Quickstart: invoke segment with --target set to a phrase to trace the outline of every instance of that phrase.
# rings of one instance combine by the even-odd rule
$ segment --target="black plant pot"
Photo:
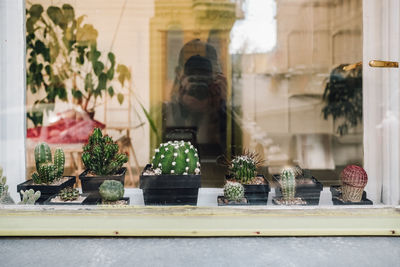
[[[341,198],[342,193],[341,192],[340,187],[339,185],[335,185],[330,187],[330,190],[332,194],[332,201],[334,205],[373,205],[373,203],[371,200],[367,199],[367,195],[365,191],[363,191],[362,198],[360,202],[344,202]]]
[[[49,197],[46,201],[43,202],[44,205],[88,205],[90,204],[89,197],[90,194],[85,193],[79,195],[86,198],[81,202],[72,202],[68,201],[62,202],[51,202],[52,199],[58,196],[58,194],[53,195]]]
[[[88,193],[90,194],[90,198],[96,199],[100,199],[101,197],[99,193],[99,188],[102,183],[106,180],[114,180],[119,181],[124,185],[125,176],[126,172],[127,169],[124,167],[120,169],[118,173],[114,175],[100,176],[87,176],[88,170],[85,170],[83,173],[79,175],[79,179],[81,180],[82,188],[82,192],[84,193]]]
[[[201,186],[201,175],[142,175],[140,177],[140,187],[143,191],[144,201],[146,205],[197,205],[198,191]],[[149,163],[145,168],[145,170],[149,169],[151,165]]]
[[[32,179],[26,181],[18,185],[17,186],[17,191],[20,195],[21,201],[23,197],[20,191],[22,190],[26,190],[33,189],[36,193],[36,191],[40,191],[41,192],[41,196],[40,197],[36,202],[36,203],[41,204],[49,198],[49,197],[59,193],[61,190],[67,187],[73,187],[76,181],[76,177],[74,176],[64,176],[64,178],[68,178],[66,181],[59,185],[36,185],[34,184]]]
[[[245,190],[245,197],[247,200],[247,205],[267,205],[270,188],[268,181],[265,179],[264,175],[256,175],[263,178],[265,182],[265,184],[259,185],[253,185],[243,184],[243,186]],[[232,176],[227,175],[225,179],[232,179]]]
[[[240,206],[251,205],[246,198],[243,198],[242,201],[239,202],[235,201],[227,201],[224,196],[218,196],[217,199],[218,206]]]
[[[320,196],[322,189],[323,191],[323,185],[314,177],[309,178],[311,179],[313,183],[311,184],[302,184],[296,185],[296,192],[295,197],[298,197],[307,202],[307,205],[319,205]],[[275,188],[275,192],[276,198],[281,198],[282,196],[282,192],[281,187],[279,182],[280,180],[280,175],[273,175],[273,178],[278,186]]]

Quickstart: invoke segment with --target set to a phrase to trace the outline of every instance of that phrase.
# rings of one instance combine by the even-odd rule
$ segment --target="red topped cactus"
[[[367,174],[365,170],[361,167],[356,165],[349,165],[342,171],[340,176],[342,184],[342,197],[344,201],[356,202],[360,202],[362,197],[363,192],[368,180]]]

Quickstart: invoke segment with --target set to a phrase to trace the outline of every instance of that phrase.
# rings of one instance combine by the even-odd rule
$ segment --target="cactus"
[[[75,189],[71,187],[69,187],[62,189],[58,194],[58,195],[62,201],[71,201],[76,200],[79,196],[79,190]]]
[[[227,200],[232,201],[240,202],[244,197],[244,189],[243,185],[237,182],[233,182],[227,181],[224,187],[224,196]]]
[[[256,153],[252,153],[246,152],[243,155],[237,156],[229,163],[228,164],[229,170],[234,179],[243,184],[247,184],[250,183],[253,178],[256,177],[256,170],[261,161]]]
[[[340,176],[342,185],[341,186],[342,193],[342,197],[344,201],[357,202],[361,202],[363,192],[368,180],[368,177],[366,172],[363,168],[356,165],[349,165],[342,171]]]
[[[121,199],[123,197],[124,193],[124,187],[122,183],[118,181],[114,180],[106,180],[100,185],[99,190],[99,192],[104,203],[117,201]]]
[[[65,155],[62,149],[58,148],[55,150],[54,159],[54,164],[52,161],[52,156],[50,148],[46,143],[41,143],[36,146],[34,151],[35,155],[36,168],[37,172],[32,174],[32,179],[35,184],[50,184],[55,181],[59,179],[63,176],[64,170],[65,159]]]
[[[8,192],[8,185],[6,185],[6,180],[7,180],[5,176],[2,176],[3,172],[3,170],[1,166],[0,167],[0,204],[15,204],[13,200],[10,196]]]
[[[282,172],[280,176],[280,182],[282,191],[283,199],[286,201],[290,201],[294,200],[295,196],[296,186],[295,174],[292,168],[287,168],[282,171]]]
[[[20,191],[23,197],[22,201],[17,204],[28,204],[32,205],[40,198],[41,194],[40,190],[35,192],[33,189],[30,189],[25,191],[22,190]]]
[[[82,161],[86,169],[91,172],[97,175],[109,175],[116,174],[122,167],[124,163],[128,162],[128,157],[126,154],[122,154],[118,153],[119,147],[109,136],[104,136],[99,128],[95,128],[92,134],[89,138],[88,144],[83,147]]]
[[[180,141],[170,141],[167,143],[162,143],[157,150],[155,148],[155,154],[151,164],[156,173],[167,174],[185,175],[196,174],[196,175],[200,174],[200,164],[197,150],[190,142]]]

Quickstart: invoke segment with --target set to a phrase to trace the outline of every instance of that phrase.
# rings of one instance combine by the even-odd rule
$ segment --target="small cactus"
[[[341,184],[342,193],[342,197],[344,201],[357,202],[361,202],[363,192],[368,180],[368,177],[366,172],[363,168],[356,165],[349,165],[342,171],[340,176],[342,185]]]
[[[26,204],[31,205],[35,204],[36,201],[40,198],[41,194],[40,190],[35,192],[33,189],[30,189],[25,191],[22,190],[20,191],[23,197],[22,201],[17,204]]]
[[[233,201],[240,202],[244,197],[244,189],[243,185],[237,182],[233,182],[227,181],[224,187],[224,197],[229,201]]]
[[[15,204],[8,192],[8,185],[6,185],[6,182],[7,180],[5,176],[2,176],[3,172],[3,170],[1,166],[0,167],[0,204]]]
[[[47,144],[43,142],[37,145],[34,152],[35,156],[36,168],[37,172],[32,174],[32,179],[35,184],[50,184],[55,181],[59,179],[63,176],[64,170],[65,159],[65,155],[62,149],[58,148],[55,150],[54,159],[54,164],[52,161],[52,156],[50,148]]]
[[[78,199],[79,195],[79,190],[75,189],[71,187],[69,187],[62,189],[58,194],[58,195],[62,201],[72,201]]]
[[[106,180],[100,185],[99,190],[99,192],[104,203],[117,201],[121,199],[123,197],[124,193],[124,187],[122,183],[118,181],[114,180]]]
[[[256,153],[245,152],[243,155],[237,156],[229,163],[228,164],[229,170],[234,179],[239,182],[243,184],[247,184],[251,182],[253,178],[257,176],[256,170],[261,161]]]
[[[282,191],[283,199],[286,201],[293,201],[295,197],[296,185],[295,174],[292,168],[286,168],[285,170],[284,168],[280,176],[280,183]]]
[[[190,142],[180,141],[170,141],[167,143],[162,143],[157,150],[155,148],[155,154],[152,161],[152,167],[156,173],[167,174],[185,175],[194,174],[200,174],[200,165],[199,158],[197,150]]]
[[[93,132],[89,138],[88,144],[83,147],[82,161],[86,169],[92,172],[97,175],[112,175],[117,173],[122,167],[124,163],[128,162],[128,157],[126,154],[122,154],[118,153],[120,147],[108,136],[104,136],[99,128],[95,128]]]

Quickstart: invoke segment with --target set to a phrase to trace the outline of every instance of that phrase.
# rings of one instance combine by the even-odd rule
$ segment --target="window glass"
[[[26,164],[27,179],[35,178],[40,183],[49,183],[58,176],[60,155],[56,148],[62,148],[65,155],[64,175],[77,177],[75,186],[85,193],[93,193],[84,197],[100,198],[99,186],[106,180],[124,181],[125,195],[133,205],[153,204],[244,205],[303,205],[372,204],[363,191],[368,178],[363,168],[363,112],[362,65],[357,63],[362,61],[362,1],[312,0],[287,1],[281,0],[150,0],[128,0],[106,1],[100,0],[61,1],[37,0],[26,2],[26,107],[27,115]],[[119,184],[105,183],[103,192],[112,189],[118,193]],[[102,137],[96,127],[119,145],[119,153],[110,139]],[[51,150],[52,159],[45,155]],[[156,178],[167,176],[162,182]]]

